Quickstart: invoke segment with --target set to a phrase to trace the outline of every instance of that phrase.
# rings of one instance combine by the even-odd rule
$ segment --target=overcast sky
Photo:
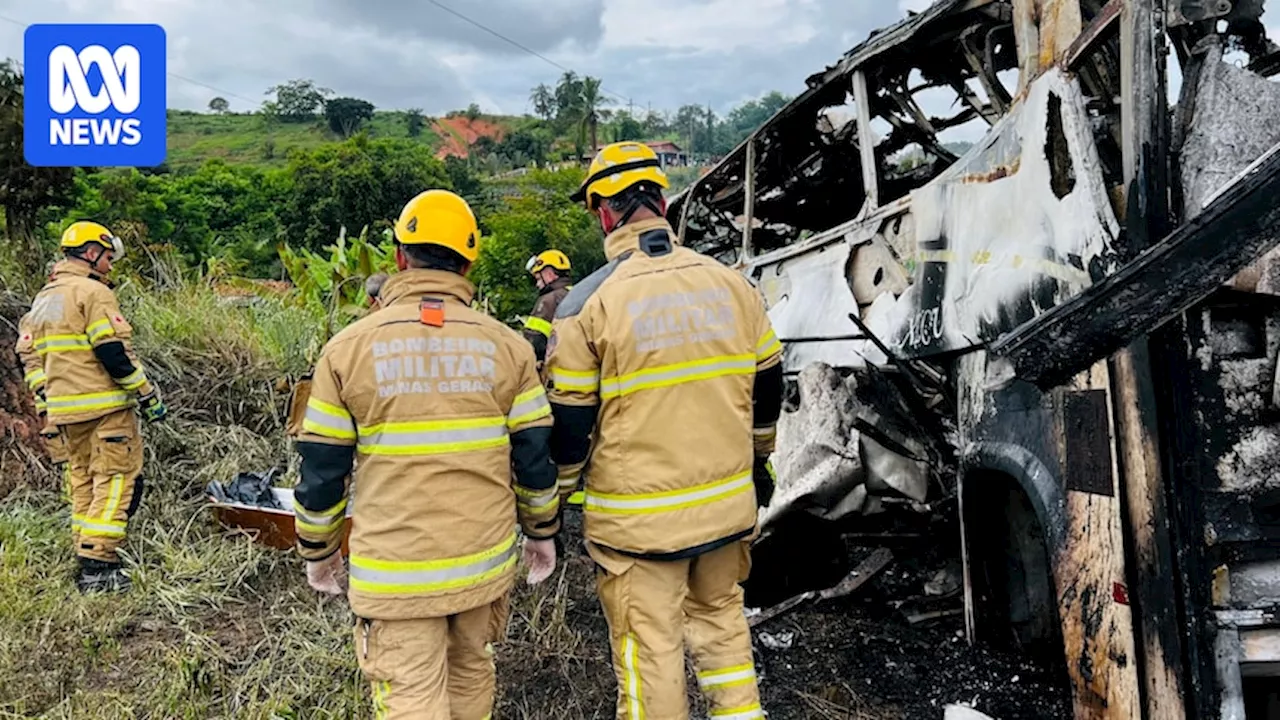
[[[23,24],[39,22],[147,22],[163,24],[168,34],[169,107],[203,110],[212,96],[223,95],[238,112],[255,108],[271,85],[293,78],[310,78],[342,95],[363,97],[383,109],[420,107],[432,115],[478,103],[487,112],[519,114],[528,111],[529,89],[541,82],[553,84],[563,71],[424,0],[0,0],[0,57],[22,58]],[[637,108],[673,109],[687,103],[708,104],[722,113],[741,101],[775,90],[797,95],[806,76],[825,68],[874,29],[897,21],[909,9],[926,8],[930,0],[439,0],[444,4],[564,66],[603,79],[606,89],[632,101]]]

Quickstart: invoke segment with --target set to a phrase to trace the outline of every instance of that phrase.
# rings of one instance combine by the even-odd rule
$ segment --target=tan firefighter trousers
[[[143,446],[137,418],[132,409],[123,409],[92,421],[59,426],[67,454],[66,478],[72,506],[72,536],[77,555],[106,562],[118,562],[117,550],[124,543],[129,519],[136,511],[141,498],[142,487],[139,478],[143,465]]]
[[[719,720],[762,720],[749,628],[744,613],[741,583],[750,571],[749,542],[740,541],[686,560],[660,561],[634,559],[589,543],[587,548],[597,564],[597,590],[609,625],[615,671],[619,685],[617,717],[623,720],[685,720],[690,716],[686,696],[684,649],[686,642],[694,657],[699,687],[710,703],[711,716]]]
[[[505,595],[492,603],[452,616],[403,620],[356,620],[355,645],[360,668],[371,684],[376,718],[390,720],[484,720],[491,717],[496,686],[493,644],[505,636],[509,600]]]

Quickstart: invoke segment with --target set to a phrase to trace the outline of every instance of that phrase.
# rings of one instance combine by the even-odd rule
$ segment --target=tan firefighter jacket
[[[647,556],[678,554],[753,532],[757,511],[753,485],[753,384],[758,371],[778,366],[782,348],[768,320],[761,295],[741,274],[674,242],[675,234],[664,219],[650,219],[623,226],[605,239],[608,264],[579,284],[560,305],[548,353],[547,370],[556,423],[553,444],[562,492],[573,487],[589,456],[584,507],[587,540],[625,553]]]
[[[132,328],[124,318],[113,290],[84,263],[64,259],[55,266],[51,280],[35,297],[31,311],[22,319],[16,350],[23,361],[26,380],[37,399],[38,409],[47,410],[49,425],[65,425],[91,421],[135,404],[134,396],[150,394],[153,389],[130,346]]]
[[[298,447],[302,457],[302,479],[294,494],[299,553],[312,561],[329,556],[341,546],[349,488],[353,510],[350,543],[350,601],[355,614],[369,619],[405,619],[451,615],[494,601],[511,588],[518,553],[517,520],[529,537],[549,538],[560,529],[555,467],[549,457],[551,413],[530,346],[515,331],[468,306],[475,289],[460,275],[436,270],[409,270],[392,276],[382,290],[383,308],[345,329],[328,342],[316,366]],[[360,455],[353,483],[348,479],[356,452]]]

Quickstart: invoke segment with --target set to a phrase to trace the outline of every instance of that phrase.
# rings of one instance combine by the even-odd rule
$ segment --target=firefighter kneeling
[[[347,327],[327,343],[316,366],[298,447],[302,456],[301,481],[295,492],[296,531],[312,586],[336,594],[349,581],[349,601],[356,616],[355,643],[359,664],[372,686],[379,717],[478,720],[491,714],[495,690],[494,643],[503,635],[518,554],[517,519],[525,534],[524,552],[532,583],[547,577],[556,565],[554,535],[560,530],[556,474],[549,452],[551,412],[531,348],[515,331],[469,307],[475,288],[464,276],[478,254],[478,225],[464,199],[435,189],[411,199],[395,225],[397,272],[380,289],[380,310]],[[340,557],[355,453],[361,456],[355,473],[349,576]]]
[[[103,226],[93,222],[75,222],[64,233],[60,242],[65,258],[55,266],[50,282],[38,293],[27,316],[22,321],[17,349],[39,409],[47,412],[47,429],[57,428],[59,442],[52,447],[55,460],[66,459],[65,476],[72,507],[72,538],[81,565],[77,585],[82,592],[127,590],[131,582],[122,569],[117,552],[125,540],[128,522],[139,506],[142,493],[143,442],[133,410],[136,405],[148,421],[161,420],[168,412],[130,347],[132,328],[125,320],[106,278],[124,252],[122,242]]]
[[[618,718],[661,720],[688,718],[683,647],[687,639],[696,664],[698,685],[710,702],[712,718],[763,719],[741,586],[750,569],[749,543],[756,533],[757,501],[767,502],[773,487],[761,459],[769,455],[782,397],[781,346],[770,325],[760,294],[741,274],[677,244],[674,232],[664,218],[666,178],[652,149],[637,143],[618,143],[600,150],[577,197],[597,215],[605,232],[606,266],[577,284],[558,308],[547,363],[555,423],[552,446],[563,491],[573,487],[589,459],[584,508],[588,552],[597,565],[597,590],[609,624],[619,691]]]

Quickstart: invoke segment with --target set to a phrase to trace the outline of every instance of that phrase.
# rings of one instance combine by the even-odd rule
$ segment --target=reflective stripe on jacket
[[[449,615],[491,602],[510,588],[518,553],[517,522],[530,536],[548,538],[558,530],[559,508],[555,470],[549,455],[551,411],[528,344],[503,324],[469,307],[474,288],[461,276],[440,271],[410,270],[392,276],[382,290],[383,308],[342,331],[327,344],[315,369],[299,440],[304,476],[294,495],[299,552],[313,560],[337,551],[345,529],[348,487],[354,483],[350,544],[350,598],[353,611],[365,618],[400,619]],[[442,325],[431,325],[421,303],[443,302]],[[359,456],[353,483],[347,482],[354,456]]]
[[[130,347],[132,328],[124,319],[113,291],[94,276],[85,264],[67,260],[56,264],[51,280],[37,295],[27,316],[23,317],[16,349],[23,362],[27,380],[39,403],[47,407],[49,424],[61,425],[85,422],[133,405],[135,396],[151,392],[151,385]],[[127,377],[113,378],[98,359],[93,349],[110,342],[121,342],[134,368]]]
[[[522,334],[534,348],[535,356],[540,364],[545,360],[547,342],[553,330],[552,324],[557,308],[572,288],[570,278],[562,277],[541,289],[532,313],[524,319]]]
[[[623,226],[606,239],[607,266],[578,284],[559,307],[547,363],[551,401],[556,414],[555,447],[562,492],[576,483],[586,464],[586,535],[591,542],[628,553],[650,555],[678,553],[753,531],[756,515],[752,475],[753,458],[752,401],[755,374],[780,362],[781,346],[769,323],[761,295],[743,276],[707,257],[674,244],[674,232],[663,219],[651,219]],[[593,431],[589,460],[576,458],[566,447],[585,447],[589,441],[578,436]]]

